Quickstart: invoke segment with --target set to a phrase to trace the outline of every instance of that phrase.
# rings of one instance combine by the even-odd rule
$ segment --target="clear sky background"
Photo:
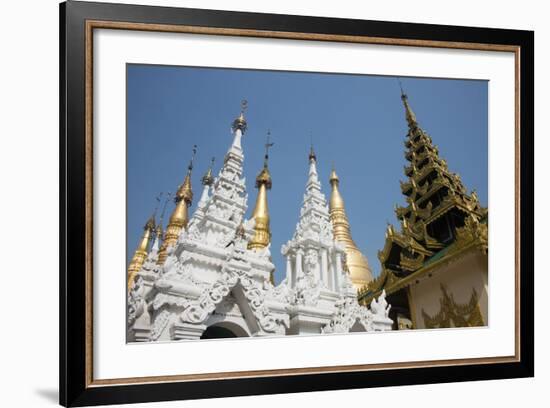
[[[278,283],[284,276],[284,259],[280,252],[281,246],[292,237],[298,218],[307,179],[309,146],[312,137],[318,160],[318,170],[326,198],[330,195],[329,173],[333,162],[340,179],[340,185],[355,242],[367,257],[375,275],[381,270],[376,252],[383,247],[387,221],[398,225],[393,209],[395,204],[404,205],[406,201],[400,191],[399,180],[404,180],[406,122],[397,79],[393,77],[182,67],[127,65],[127,257],[129,262],[143,230],[143,226],[155,207],[155,197],[161,192],[175,192],[185,175],[193,144],[199,145],[192,180],[195,197],[191,209],[193,214],[202,190],[200,180],[209,165],[211,157],[216,157],[215,174],[219,171],[224,156],[232,141],[231,123],[239,113],[241,100],[248,99],[247,121],[248,129],[242,141],[245,158],[244,165],[250,217],[256,199],[255,178],[262,166],[266,133],[270,129],[273,143],[269,164],[274,185],[268,196],[271,221],[273,261],[276,267],[275,279]],[[467,189],[477,189],[482,205],[487,205],[488,175],[488,83],[483,81],[437,79],[400,78],[421,126],[428,132],[452,171],[459,173]],[[167,207],[165,224],[174,206],[172,201]]]

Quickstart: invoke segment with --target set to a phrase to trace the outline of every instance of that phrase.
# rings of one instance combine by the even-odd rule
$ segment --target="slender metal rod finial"
[[[264,167],[268,167],[267,166],[269,155],[269,148],[270,148],[275,144],[272,142],[270,142],[271,131],[268,129],[267,134],[265,147],[264,166]]]
[[[406,97],[406,95],[403,89],[401,78],[397,77],[397,80],[400,88],[401,94],[402,97]]]
[[[192,155],[188,168],[189,174],[192,171],[193,167],[193,165],[195,157],[197,150],[197,145],[195,144],[194,146],[193,144]]]
[[[160,218],[160,223],[162,226],[164,216],[165,214],[167,205],[171,198],[172,194],[171,192],[166,192],[166,196]]]
[[[161,192],[156,196],[155,201],[156,199],[156,204],[154,208],[153,215],[153,217],[156,217],[157,212],[162,199],[162,197],[164,193],[162,192]]]

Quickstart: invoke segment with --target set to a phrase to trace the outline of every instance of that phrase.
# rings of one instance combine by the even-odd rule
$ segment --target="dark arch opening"
[[[360,324],[358,320],[354,323],[354,325],[350,328],[350,332],[364,332],[365,330],[365,329],[362,324]]]
[[[238,336],[235,333],[229,329],[225,327],[217,326],[214,325],[207,328],[203,333],[200,339],[211,339],[230,338],[234,338]]]

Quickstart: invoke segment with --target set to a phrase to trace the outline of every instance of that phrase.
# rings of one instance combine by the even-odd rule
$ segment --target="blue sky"
[[[143,225],[154,209],[159,192],[175,191],[184,178],[193,145],[198,145],[192,181],[195,198],[191,209],[193,213],[202,189],[200,179],[208,167],[211,157],[216,157],[216,175],[232,139],[230,125],[239,112],[241,99],[248,99],[247,121],[249,128],[242,141],[245,156],[244,169],[249,197],[249,218],[256,198],[254,179],[262,165],[266,132],[270,129],[273,143],[269,165],[274,185],[269,194],[272,237],[272,254],[276,269],[275,279],[278,283],[284,275],[284,259],[280,253],[281,245],[291,238],[297,221],[307,178],[310,140],[314,143],[323,191],[328,198],[330,193],[329,174],[333,162],[340,179],[340,185],[355,242],[368,258],[374,273],[378,274],[380,267],[376,254],[383,247],[386,222],[397,223],[393,210],[395,204],[404,205],[405,201],[400,191],[399,180],[404,180],[404,144],[407,128],[397,78],[378,76],[137,65],[127,65],[127,258],[129,262],[142,233]],[[488,83],[484,81],[408,78],[400,78],[420,124],[430,135],[451,170],[460,174],[467,189],[477,189],[482,205],[487,205],[488,161]],[[165,221],[174,207],[170,202]]]

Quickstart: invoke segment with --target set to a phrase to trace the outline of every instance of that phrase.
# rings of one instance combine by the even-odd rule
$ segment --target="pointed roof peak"
[[[310,162],[311,160],[317,161],[317,159],[316,154],[314,150],[313,139],[311,135],[310,150],[310,152],[308,157]]]
[[[402,83],[400,78],[397,78],[401,93],[401,98],[403,99],[407,99],[407,95],[405,93],[403,89]]]
[[[406,115],[406,119],[410,128],[417,127],[418,127],[418,125],[415,113],[413,112],[411,107],[408,101],[408,96],[405,92],[400,78],[397,78],[398,83],[400,88],[401,95],[401,99],[403,103],[405,110]]]
[[[154,230],[156,226],[155,218],[155,214],[152,214],[147,221],[144,227],[145,230],[154,231]]]
[[[332,167],[332,169],[330,174],[329,181],[332,185],[335,181],[337,183],[339,182],[339,178],[335,170],[335,167],[333,162]]]
[[[188,167],[188,171],[185,177],[184,181],[179,187],[176,194],[175,199],[176,202],[183,200],[185,200],[188,206],[190,205],[193,198],[193,195],[191,183],[191,176],[193,168],[193,164],[195,157],[197,149],[197,145],[194,145],[192,151],[192,156],[189,163]]]
[[[248,107],[248,103],[246,99],[241,100],[241,108],[240,115],[233,121],[232,128],[234,132],[240,129],[243,134],[246,131],[247,127],[247,123],[244,114],[246,110]]]
[[[195,144],[192,149],[192,154],[188,167],[188,174],[190,175],[193,169],[193,165],[197,150],[197,145]]]
[[[214,180],[212,173],[213,166],[215,161],[215,157],[212,157],[210,166],[209,167],[207,171],[202,178],[202,184],[206,186],[206,185],[210,186],[213,184]]]

